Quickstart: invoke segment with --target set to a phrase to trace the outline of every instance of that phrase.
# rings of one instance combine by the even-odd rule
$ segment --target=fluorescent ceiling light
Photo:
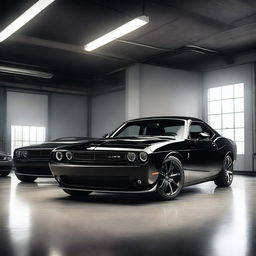
[[[50,79],[53,77],[53,74],[45,72],[33,70],[26,69],[13,67],[1,66],[0,67],[0,73],[14,74],[19,75],[23,75],[28,76],[41,78]]]
[[[40,0],[37,2],[21,15],[9,25],[1,32],[0,33],[0,42],[2,42],[18,30],[24,25],[38,14],[49,5],[56,0]]]
[[[85,45],[84,49],[87,51],[92,51],[110,42],[127,34],[145,25],[149,22],[149,18],[146,16],[140,16],[128,22],[112,31],[104,35],[89,43]]]

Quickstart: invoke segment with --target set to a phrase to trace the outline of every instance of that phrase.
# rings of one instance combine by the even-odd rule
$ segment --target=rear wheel
[[[0,176],[4,177],[9,175],[10,173],[10,171],[0,171]]]
[[[233,180],[233,160],[231,156],[230,155],[226,155],[223,161],[223,166],[222,170],[219,174],[218,176],[214,181],[217,186],[223,187],[227,187],[231,185]]]
[[[73,190],[63,189],[63,191],[71,196],[76,197],[85,197],[89,195],[89,194],[93,192],[89,191],[83,191]]]
[[[34,182],[37,178],[38,177],[32,176],[28,176],[24,175],[16,174],[16,176],[20,181],[29,183]]]
[[[156,195],[159,200],[169,200],[173,199],[177,196],[178,196],[182,189],[184,184],[184,173],[182,164],[178,158],[171,156],[166,159],[163,162],[162,166],[157,183]]]

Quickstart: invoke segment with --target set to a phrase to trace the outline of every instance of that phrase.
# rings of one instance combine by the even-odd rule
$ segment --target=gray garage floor
[[[224,189],[217,188],[212,182],[187,188],[183,192],[176,200],[168,202],[153,202],[150,196],[92,194],[89,198],[82,200],[73,200],[58,188],[52,179],[39,179],[37,183],[31,184],[19,183],[17,179],[13,176],[0,179],[0,256],[18,255],[25,256],[29,255],[60,256],[95,255],[99,256],[132,255],[171,255],[234,256],[256,255],[256,177],[236,176],[232,188]]]

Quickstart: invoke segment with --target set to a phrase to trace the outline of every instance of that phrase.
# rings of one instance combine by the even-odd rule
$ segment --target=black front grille
[[[65,185],[72,187],[76,187],[81,188],[81,187],[91,189],[89,188],[102,189],[127,189],[129,186],[129,177],[123,176],[60,176],[61,182]]]
[[[74,160],[77,161],[87,161],[91,162],[98,161],[96,162],[109,163],[118,162],[122,163],[126,162],[126,154],[122,152],[74,152]]]
[[[52,150],[51,149],[49,150],[50,149],[45,150],[41,149],[42,150],[28,150],[28,157],[26,158],[33,158],[46,159],[50,159],[50,155]]]

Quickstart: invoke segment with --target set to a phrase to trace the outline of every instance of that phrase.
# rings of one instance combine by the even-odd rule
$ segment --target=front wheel
[[[226,155],[223,161],[223,166],[222,170],[219,174],[218,176],[214,181],[217,186],[223,187],[227,187],[231,185],[233,180],[233,160],[231,156],[230,155]]]
[[[173,156],[169,157],[163,161],[162,166],[157,183],[156,195],[159,200],[171,200],[178,196],[180,193],[183,187],[184,183],[184,172],[182,164],[179,159]]]
[[[9,175],[10,173],[10,171],[1,171],[0,174],[0,176],[5,177]]]
[[[34,176],[29,176],[17,174],[15,174],[18,179],[23,182],[30,183],[34,182],[34,181],[38,178]]]
[[[91,192],[92,191],[83,191],[75,190],[63,189],[63,191],[73,197],[84,197],[88,196]]]

